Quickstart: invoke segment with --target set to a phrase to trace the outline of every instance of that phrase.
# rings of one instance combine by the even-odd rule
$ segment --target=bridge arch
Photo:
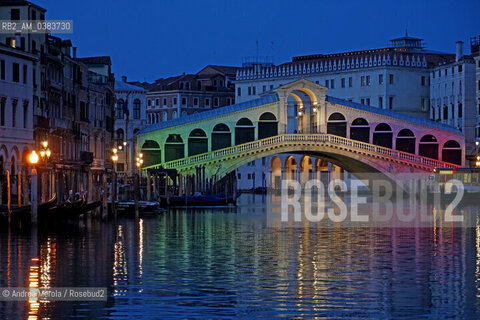
[[[231,147],[231,133],[230,129],[227,124],[222,123],[220,123],[215,125],[212,131],[211,136],[211,147],[212,151],[218,150],[219,149]]]
[[[192,130],[189,135],[188,142],[188,156],[191,156],[208,152],[208,138],[204,130],[198,128],[193,130]]]
[[[416,150],[416,139],[414,133],[409,129],[402,129],[398,132],[395,145],[397,150],[415,154]]]
[[[250,119],[249,119],[245,117],[237,121],[235,128],[235,145],[237,145],[249,142],[255,140],[255,127]]]
[[[141,152],[143,153],[144,164],[142,165],[147,166],[148,166],[161,162],[161,149],[159,143],[153,140],[145,140],[141,148]]]
[[[183,140],[180,134],[169,134],[168,138],[166,139],[165,146],[165,155],[164,157],[166,162],[171,161],[178,159],[184,158],[185,154],[185,148]]]
[[[423,136],[420,140],[419,145],[419,155],[422,156],[428,157],[434,159],[438,159],[439,151],[438,152],[439,146],[439,144],[437,139],[434,135],[428,134]]]
[[[388,148],[392,148],[393,133],[392,129],[389,124],[385,123],[380,123],[375,127],[373,135],[373,144],[384,147]]]
[[[448,140],[448,141],[444,143],[442,150],[442,161],[443,161],[456,164],[461,165],[462,157],[462,150],[460,145],[457,141],[453,140]]]
[[[352,122],[350,126],[350,137],[351,139],[364,142],[369,143],[370,139],[370,128],[369,124],[367,120],[363,118],[357,118],[352,121]]]
[[[273,113],[269,112],[265,112],[260,116],[258,124],[258,139],[263,139],[268,137],[275,136],[278,134],[278,122],[277,118]]]
[[[341,113],[337,112],[333,112],[328,118],[327,125],[327,133],[343,137],[346,137],[347,124],[345,116]]]

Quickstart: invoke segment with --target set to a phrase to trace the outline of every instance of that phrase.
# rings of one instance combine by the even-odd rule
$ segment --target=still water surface
[[[103,286],[108,288],[109,296],[107,302],[0,302],[0,319],[62,319],[66,318],[149,319],[187,318],[191,319],[266,318],[313,318],[438,319],[445,318],[480,319],[480,308],[478,294],[480,271],[480,227],[455,229],[441,227],[412,229],[313,227],[283,229],[270,227],[265,221],[265,207],[251,196],[244,196],[242,205],[236,208],[212,209],[175,209],[157,217],[139,220],[119,219],[117,223],[88,222],[48,232],[39,232],[37,245],[29,233],[0,232],[0,286],[24,287],[36,283],[42,287]]]

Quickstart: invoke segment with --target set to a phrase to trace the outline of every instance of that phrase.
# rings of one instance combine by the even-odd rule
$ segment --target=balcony
[[[40,128],[49,129],[50,127],[48,118],[42,116],[34,115],[34,127],[36,128]]]
[[[93,152],[81,151],[80,158],[80,160],[86,164],[91,164],[93,161]]]

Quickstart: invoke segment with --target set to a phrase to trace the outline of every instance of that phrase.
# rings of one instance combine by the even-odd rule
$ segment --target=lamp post
[[[32,212],[31,217],[31,221],[32,225],[33,225],[37,224],[38,220],[38,199],[37,195],[38,191],[38,182],[37,171],[35,167],[39,160],[39,156],[36,153],[34,149],[29,156],[28,159],[29,161],[33,166],[31,173],[31,210]]]
[[[47,190],[48,186],[52,187],[51,186],[51,180],[50,173],[48,169],[48,159],[49,161],[51,155],[51,151],[48,147],[48,140],[44,140],[40,143],[42,148],[40,151],[40,156],[44,166],[47,177],[44,179],[42,179],[42,194],[44,199],[42,200],[46,201],[49,197],[51,192],[48,192],[52,190]]]
[[[476,167],[480,167],[480,156],[478,151],[480,142],[479,141],[475,141],[476,148],[475,149],[476,158],[475,156],[476,161],[475,164]]]
[[[116,166],[118,159],[118,153],[117,155],[118,150],[115,146],[113,149],[112,147],[112,154],[111,159],[113,163],[113,169],[112,190],[112,210],[115,220],[117,217],[116,205],[117,191],[117,181]]]

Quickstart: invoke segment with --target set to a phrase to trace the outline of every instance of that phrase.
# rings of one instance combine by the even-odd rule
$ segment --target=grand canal
[[[0,235],[0,286],[25,287],[34,283],[40,286],[61,287],[108,287],[108,301],[90,302],[53,302],[41,301],[19,302],[0,302],[0,319],[85,318],[122,319],[157,318],[267,318],[390,318],[435,319],[448,318],[471,319],[480,317],[478,293],[480,277],[480,226],[468,228],[349,228],[335,227],[274,228],[268,225],[261,199],[247,195],[242,197],[242,204],[236,208],[202,209],[173,209],[154,218],[136,220],[119,218],[118,223],[90,221],[48,232],[39,231],[37,244],[30,234],[4,231]]]

